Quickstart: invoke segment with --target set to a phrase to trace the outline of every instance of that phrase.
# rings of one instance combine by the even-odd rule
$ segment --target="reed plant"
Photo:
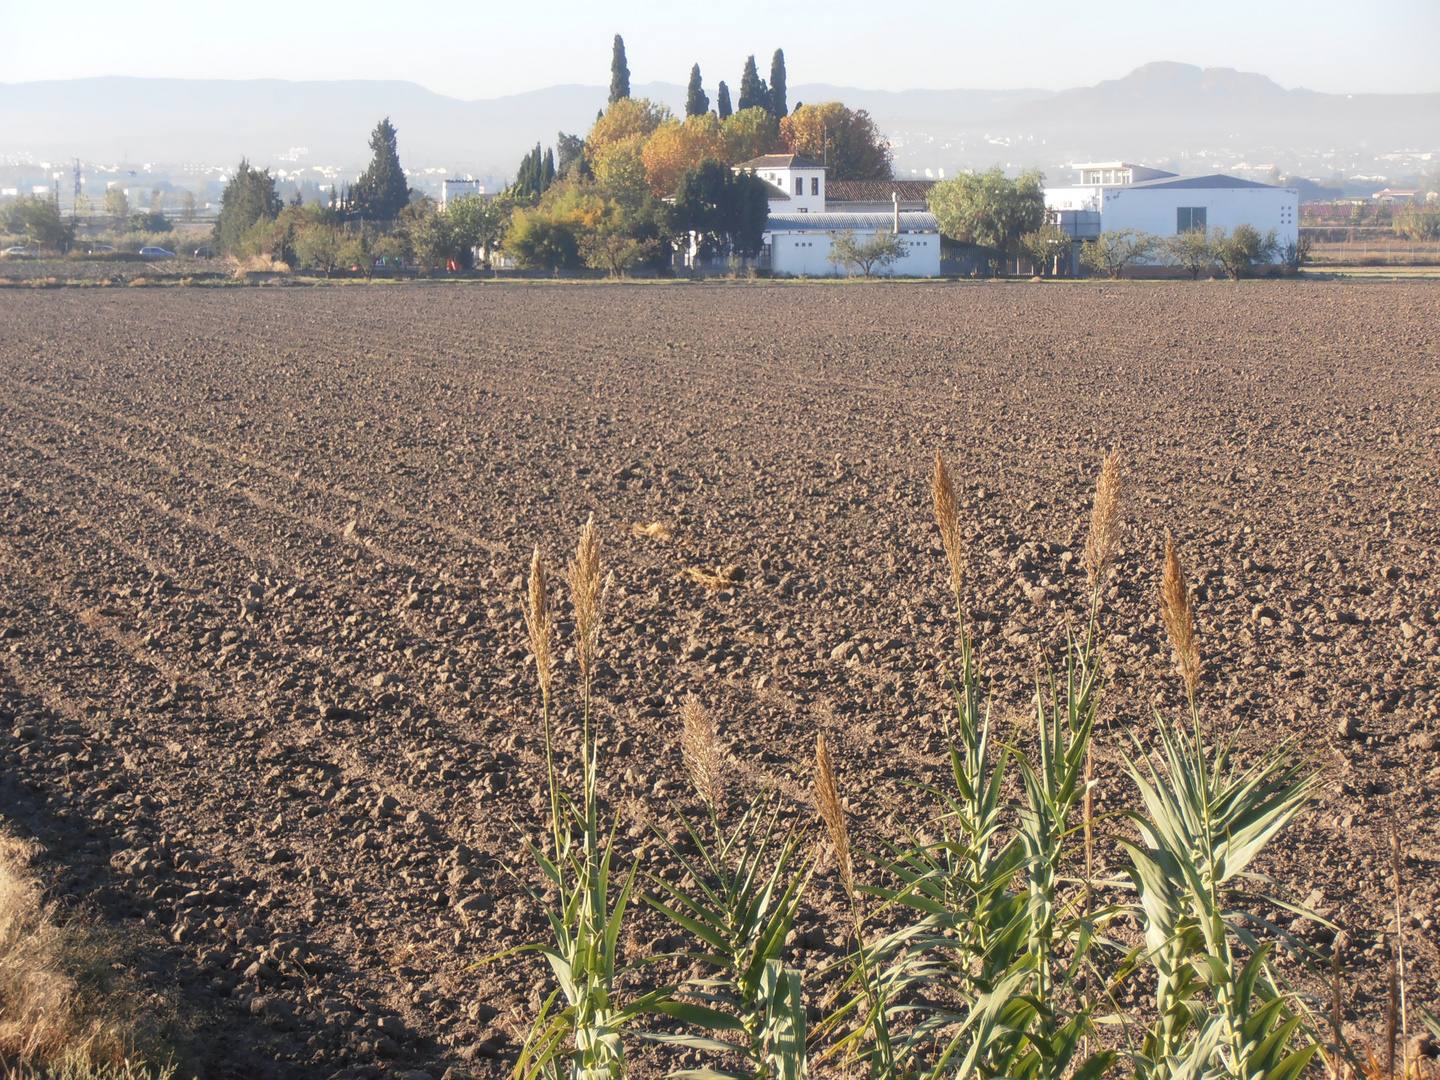
[[[785,944],[816,866],[802,826],[786,826],[778,797],[758,797],[734,809],[723,781],[728,767],[707,711],[693,698],[682,705],[680,741],[689,778],[704,811],[693,817],[674,807],[683,841],[655,832],[678,877],[649,874],[647,904],[690,938],[691,947],[665,955],[697,965],[688,980],[618,1001],[618,941],[635,893],[637,866],[612,872],[613,824],[606,835],[597,791],[601,766],[589,703],[603,597],[597,535],[588,524],[568,571],[582,707],[582,791],[573,795],[559,785],[550,726],[554,624],[542,559],[535,555],[526,615],[541,691],[551,818],[550,848],[531,850],[558,900],[549,912],[553,942],[525,947],[545,954],[559,984],[540,1010],[515,1074],[617,1080],[625,1071],[624,1035],[644,1012],[682,1021],[685,1031],[634,1031],[635,1036],[700,1055],[705,1064],[672,1075],[797,1080],[812,1072],[860,1065],[875,1080],[1096,1080],[1127,1062],[1137,1080],[1297,1080],[1319,1047],[1256,933],[1262,904],[1296,908],[1273,896],[1254,862],[1315,797],[1316,777],[1290,739],[1241,764],[1237,732],[1206,731],[1199,624],[1178,549],[1167,533],[1158,602],[1184,692],[1183,720],[1158,710],[1125,746],[1103,748],[1138,792],[1138,805],[1096,816],[1097,742],[1106,687],[1103,621],[1125,527],[1123,460],[1117,449],[1101,465],[1082,562],[1088,579],[1088,613],[1034,682],[1034,717],[1005,738],[993,731],[991,703],[966,607],[968,559],[954,483],[945,460],[936,455],[931,492],[958,638],[945,729],[948,769],[940,783],[911,782],[916,811],[888,838],[853,829],[840,774],[823,731],[816,739],[812,798],[846,907],[843,956],[829,968],[820,1020],[809,1027],[803,973],[786,965]],[[1118,991],[1148,968],[1156,981],[1154,1006],[1144,1023],[1120,1006]],[[1129,858],[1122,875],[1097,865],[1097,831],[1108,824],[1122,827],[1108,839]],[[1117,925],[1132,916],[1144,931],[1143,945],[1122,942]]]
[[[801,973],[785,965],[784,950],[814,864],[803,853],[804,829],[780,829],[778,801],[766,794],[755,797],[734,820],[727,820],[721,755],[708,714],[693,696],[682,706],[682,746],[691,781],[705,808],[705,820],[697,823],[676,809],[695,855],[688,853],[655,831],[684,876],[680,885],[652,876],[657,895],[646,901],[694,939],[696,947],[680,955],[699,964],[703,974],[681,985],[673,996],[656,1004],[656,1010],[703,1033],[647,1033],[647,1040],[728,1056],[739,1068],[684,1070],[670,1075],[701,1078],[721,1075],[749,1080],[803,1080],[807,1073],[806,1020]]]
[[[620,962],[621,930],[632,900],[640,859],[621,872],[613,864],[617,819],[604,826],[599,793],[600,763],[593,711],[593,677],[599,645],[603,597],[599,537],[592,518],[584,527],[567,575],[575,623],[574,649],[580,676],[581,715],[581,791],[565,791],[556,769],[552,714],[556,625],[545,566],[538,549],[533,556],[525,617],[541,693],[550,813],[550,848],[527,845],[554,899],[545,909],[553,940],[523,945],[505,954],[534,951],[546,958],[558,985],[542,1003],[514,1069],[514,1076],[577,1080],[620,1080],[627,1072],[622,1032],[669,995],[667,987],[637,995],[622,1005],[617,998],[616,983],[635,966]],[[522,881],[532,898],[543,903],[539,890]]]

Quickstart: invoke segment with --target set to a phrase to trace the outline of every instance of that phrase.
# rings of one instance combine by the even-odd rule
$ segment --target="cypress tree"
[[[770,110],[777,119],[783,118],[788,114],[786,80],[785,56],[782,49],[777,48],[772,59],[770,78]]]
[[[612,69],[609,99],[610,104],[630,97],[630,78],[624,43],[621,35],[617,33],[614,38],[612,58]]]
[[[769,92],[764,81],[759,77],[754,55],[752,53],[747,59],[740,83],[738,102],[738,109],[742,111],[752,107],[770,108]]]
[[[367,220],[393,220],[408,203],[410,192],[398,158],[396,130],[387,117],[378,123],[372,134],[369,144],[373,153],[371,164],[351,188],[351,201],[355,215]]]
[[[220,211],[214,234],[217,248],[223,253],[236,251],[245,232],[259,220],[273,220],[281,211],[281,201],[275,190],[275,182],[268,169],[258,170],[250,167],[247,160],[242,159],[233,176],[223,191]]]
[[[687,90],[686,109],[686,117],[704,115],[709,109],[709,99],[702,87],[701,73],[698,63],[693,65]]]
[[[556,167],[553,149],[547,149],[545,153],[543,169],[541,180],[541,191],[547,189],[554,181],[556,174]]]
[[[724,81],[720,81],[717,90],[717,116],[722,121],[731,116],[733,111],[728,86]]]

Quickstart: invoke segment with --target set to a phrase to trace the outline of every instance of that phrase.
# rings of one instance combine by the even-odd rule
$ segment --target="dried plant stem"
[[[815,793],[816,807],[826,827],[836,854],[841,882],[852,908],[858,907],[847,826],[824,733],[817,735]]]
[[[1090,580],[1093,594],[1097,597],[1107,571],[1113,563],[1122,525],[1120,507],[1122,490],[1121,481],[1122,452],[1116,447],[1104,460],[1097,486],[1093,505],[1090,531],[1085,544],[1082,560]]]
[[[1340,1074],[1340,1062],[1343,1054],[1342,1013],[1342,999],[1340,951],[1338,947],[1332,946],[1331,965],[1331,1021],[1333,1033],[1333,1041],[1332,1076],[1338,1078]]]
[[[951,588],[955,598],[957,614],[963,619],[964,552],[960,530],[958,512],[959,508],[950,476],[942,456],[937,450],[932,486],[933,509],[947,557]]]
[[[685,698],[680,713],[682,723],[681,742],[682,756],[693,787],[712,813],[718,811],[724,783],[723,756],[716,741],[714,727],[708,712],[692,693]]]
[[[576,654],[581,674],[583,698],[583,727],[582,744],[588,757],[590,752],[591,700],[595,659],[598,651],[601,610],[600,544],[592,513],[581,531],[575,555],[566,568],[566,580],[570,590],[575,617]],[[593,761],[587,761],[587,771],[593,767]]]
[[[1388,993],[1386,1017],[1386,1040],[1387,1048],[1386,1071],[1388,1077],[1395,1077],[1395,1069],[1397,1038],[1398,984],[1397,968],[1393,953],[1388,968]]]
[[[1408,1027],[1406,1001],[1406,978],[1402,923],[1402,887],[1401,870],[1402,866],[1401,845],[1397,827],[1392,817],[1391,828],[1392,865],[1395,911],[1395,955],[1398,972],[1398,999],[1401,1035],[1408,1040]]]
[[[551,693],[553,669],[553,643],[555,634],[553,610],[550,605],[546,570],[538,546],[533,552],[529,582],[528,602],[523,609],[532,652],[535,659],[537,676],[542,692],[542,723],[551,807],[550,824],[556,854],[560,850],[559,800],[554,761],[551,716]]]
[[[1184,680],[1193,715],[1196,707],[1196,693],[1202,668],[1202,662],[1197,641],[1197,630],[1193,600],[1173,540],[1167,530],[1165,542],[1165,554],[1160,591],[1160,603],[1163,622],[1172,644],[1177,672]]]

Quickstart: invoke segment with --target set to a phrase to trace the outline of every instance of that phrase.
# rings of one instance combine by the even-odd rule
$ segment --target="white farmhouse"
[[[1076,164],[1078,184],[1045,189],[1046,204],[1057,224],[1079,241],[1102,233],[1130,229],[1164,237],[1195,229],[1231,229],[1247,223],[1264,234],[1274,229],[1280,248],[1298,242],[1299,194],[1297,189],[1280,188],[1219,174],[1187,177],[1119,161]]]
[[[849,231],[862,243],[881,233],[896,233],[905,244],[905,255],[889,266],[875,269],[875,273],[893,276],[931,277],[940,275],[941,248],[938,222],[930,213],[832,213],[778,214],[771,212],[764,237],[772,273],[784,276],[834,276],[847,273],[847,269],[828,260],[834,238]]]
[[[798,155],[785,155],[776,154],[760,156],[734,166],[736,172],[749,172],[766,181],[776,190],[770,197],[771,212],[785,214],[824,213],[826,208],[825,166]]]

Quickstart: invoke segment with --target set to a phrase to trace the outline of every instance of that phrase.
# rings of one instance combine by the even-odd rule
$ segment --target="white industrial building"
[[[1299,190],[1275,187],[1220,174],[1186,177],[1122,161],[1076,164],[1078,182],[1074,186],[1046,188],[1045,199],[1056,223],[1077,240],[1130,229],[1163,237],[1195,229],[1231,229],[1247,223],[1265,235],[1273,229],[1281,248],[1298,242]]]

